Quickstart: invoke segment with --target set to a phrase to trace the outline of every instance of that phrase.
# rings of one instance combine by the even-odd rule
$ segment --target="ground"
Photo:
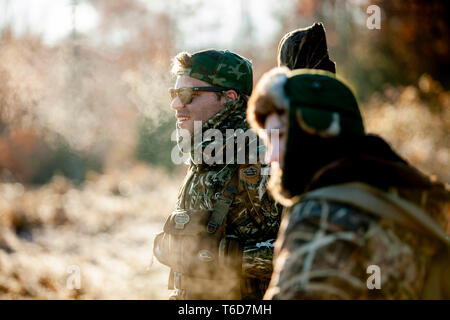
[[[167,282],[169,269],[152,258],[153,241],[155,234],[161,231],[165,216],[172,210],[176,199],[177,189],[181,182],[182,175],[171,176],[162,171],[143,165],[138,165],[126,170],[119,170],[105,174],[90,174],[84,186],[76,187],[63,177],[57,176],[49,183],[40,187],[26,187],[17,183],[0,183],[0,299],[18,298],[23,299],[168,299]]]

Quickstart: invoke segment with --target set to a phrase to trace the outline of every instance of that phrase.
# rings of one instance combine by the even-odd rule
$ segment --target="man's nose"
[[[175,110],[179,110],[183,108],[184,108],[185,105],[182,103],[179,97],[175,97],[172,101],[171,104],[171,108]]]

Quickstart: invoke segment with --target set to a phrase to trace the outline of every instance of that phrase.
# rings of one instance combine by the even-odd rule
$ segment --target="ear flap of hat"
[[[296,121],[300,128],[308,134],[315,135],[325,138],[347,135],[364,135],[364,129],[362,119],[359,121],[337,112],[325,112],[322,110],[311,108],[299,108],[296,112]]]
[[[340,117],[339,113],[335,112],[331,113],[324,113],[319,110],[310,108],[305,108],[297,110],[296,115],[296,119],[299,126],[307,133],[313,135],[318,135],[322,137],[331,137],[338,136],[341,132]]]
[[[344,83],[337,79],[329,72],[318,70],[309,70],[303,69],[301,70],[292,71],[285,87],[290,100],[290,108],[297,111],[291,116],[295,117],[295,121],[304,132],[322,137],[329,137],[349,135],[364,135],[364,127],[363,122],[357,101],[353,93]]]

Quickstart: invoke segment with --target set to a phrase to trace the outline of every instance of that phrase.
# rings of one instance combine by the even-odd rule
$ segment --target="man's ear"
[[[236,101],[235,100],[237,99],[238,95],[236,91],[234,90],[229,90],[225,92],[226,100]]]

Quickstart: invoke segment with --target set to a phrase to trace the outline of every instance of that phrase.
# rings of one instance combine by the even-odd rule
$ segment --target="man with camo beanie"
[[[169,289],[174,289],[170,299],[261,299],[268,285],[272,271],[273,243],[279,228],[281,209],[268,195],[266,189],[267,175],[263,174],[266,167],[260,160],[252,161],[246,156],[243,162],[237,161],[234,150],[243,150],[235,136],[227,136],[228,129],[247,133],[249,128],[246,118],[247,101],[252,89],[252,66],[249,60],[230,51],[209,49],[190,54],[184,51],[174,58],[173,73],[177,76],[174,88],[169,90],[172,99],[171,106],[177,116],[177,130],[192,135],[185,141],[190,155],[188,173],[180,189],[176,209],[167,218],[163,231],[155,238],[154,253],[160,262],[170,267]],[[217,142],[227,146],[223,152],[224,157],[232,160],[209,162],[197,157],[195,151],[205,151]],[[204,137],[209,132],[223,133],[223,142]],[[251,139],[245,139],[244,150],[248,149]],[[195,139],[197,134],[203,137],[196,144]]]

